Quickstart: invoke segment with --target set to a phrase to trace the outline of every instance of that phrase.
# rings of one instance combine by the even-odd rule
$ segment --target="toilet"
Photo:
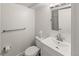
[[[32,46],[28,48],[25,50],[25,56],[37,56],[39,54],[39,50],[41,50],[36,46]]]

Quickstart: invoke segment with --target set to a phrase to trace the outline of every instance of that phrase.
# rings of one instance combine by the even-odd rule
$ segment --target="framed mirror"
[[[55,31],[63,30],[63,32],[67,32],[66,31],[70,32],[71,30],[71,4],[59,4],[61,5],[57,5],[53,7],[51,7],[51,26],[52,30],[57,30]]]

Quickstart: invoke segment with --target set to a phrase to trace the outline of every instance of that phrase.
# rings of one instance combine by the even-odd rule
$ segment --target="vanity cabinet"
[[[49,47],[43,44],[41,48],[41,55],[44,56],[63,56],[63,55],[53,49],[52,49]]]
[[[41,56],[63,56],[63,55],[51,48],[47,46],[39,40],[36,40],[36,44],[40,49]]]

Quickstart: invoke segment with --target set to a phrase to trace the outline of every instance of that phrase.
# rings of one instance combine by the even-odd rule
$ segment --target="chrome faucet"
[[[63,42],[63,39],[60,32],[59,34],[58,32],[57,36],[57,40]]]

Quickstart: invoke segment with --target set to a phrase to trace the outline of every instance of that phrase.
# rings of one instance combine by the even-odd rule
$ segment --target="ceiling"
[[[32,8],[38,4],[40,3],[19,3],[17,4],[23,5],[29,8]]]
[[[48,7],[54,6],[60,3],[19,3],[17,4],[23,5],[29,8],[35,8],[33,9],[45,6],[50,6]]]
[[[19,4],[29,8],[33,8],[34,9],[42,7],[47,6],[49,7],[54,6],[60,3],[17,3]]]

